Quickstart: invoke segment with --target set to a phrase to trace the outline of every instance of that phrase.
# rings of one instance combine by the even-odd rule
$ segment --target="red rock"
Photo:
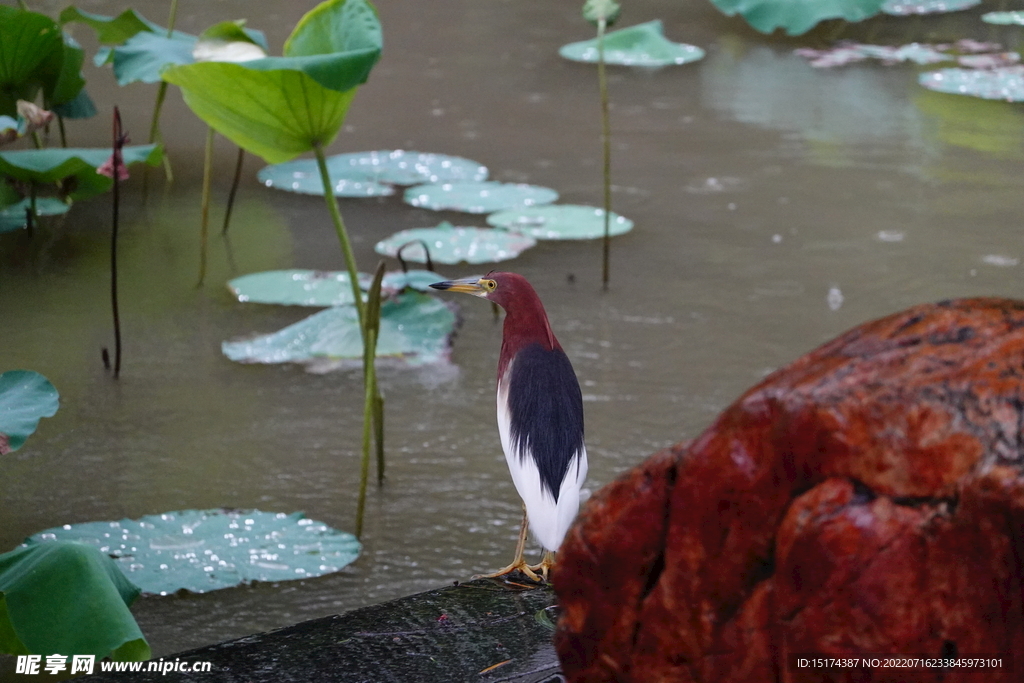
[[[552,579],[563,608],[555,643],[570,682],[799,681],[1024,681],[1024,606],[1021,580],[1024,549],[1024,302],[973,298],[919,306],[854,329],[773,374],[739,398],[697,440],[667,448],[594,495],[563,544]],[[1002,657],[1003,668],[937,670],[926,668],[799,668],[793,660],[801,653],[834,656],[873,654],[944,656],[952,654]]]

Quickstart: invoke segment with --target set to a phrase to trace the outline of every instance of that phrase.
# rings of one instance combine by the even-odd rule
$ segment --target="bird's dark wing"
[[[579,466],[578,459],[584,447],[584,420],[581,390],[570,361],[561,349],[548,349],[537,342],[523,347],[512,361],[508,378],[507,399],[511,443],[521,459],[531,457],[539,470],[542,487],[551,493],[556,503],[563,479],[573,465]]]

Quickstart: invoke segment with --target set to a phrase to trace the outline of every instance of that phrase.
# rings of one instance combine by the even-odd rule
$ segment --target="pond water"
[[[1018,106],[933,93],[916,85],[917,67],[868,63],[832,70],[813,70],[792,48],[824,43],[825,31],[797,40],[765,38],[701,0],[638,0],[625,4],[622,26],[660,18],[670,39],[702,46],[709,56],[697,64],[658,70],[609,68],[613,138],[614,209],[637,224],[613,243],[611,289],[602,293],[599,242],[543,242],[507,266],[532,280],[584,387],[591,491],[664,446],[696,436],[733,399],[768,373],[856,324],[921,302],[972,295],[1018,296],[1021,286],[1024,112]],[[296,366],[243,366],[220,354],[222,340],[279,329],[310,310],[235,303],[222,283],[239,274],[278,268],[340,269],[340,251],[322,200],[264,189],[254,177],[263,162],[249,157],[229,239],[213,238],[206,287],[196,288],[201,163],[205,129],[171,88],[162,123],[177,179],[168,187],[154,170],[145,202],[136,177],[125,192],[120,250],[124,368],[119,382],[104,373],[99,349],[113,344],[108,300],[109,199],[86,201],[34,236],[0,234],[0,369],[29,368],[44,373],[61,391],[61,410],[0,468],[0,548],[11,549],[30,533],[59,524],[139,516],[187,508],[234,507],[304,513],[346,531],[354,526],[362,404],[359,371],[311,374]],[[449,367],[380,371],[387,402],[387,482],[370,491],[364,555],[343,572],[313,580],[245,586],[207,594],[142,598],[132,608],[158,656],[421,591],[505,565],[513,550],[521,512],[496,436],[493,389],[501,332],[485,302],[454,296],[463,317]],[[561,60],[559,46],[593,36],[575,2],[439,0],[426,4],[380,0],[386,50],[330,152],[399,148],[465,156],[489,166],[492,178],[554,187],[564,203],[601,203],[600,121],[595,67]],[[363,271],[377,263],[372,244],[394,231],[440,223],[483,226],[483,218],[411,208],[395,198],[340,201]],[[144,142],[156,86],[116,87],[108,70],[87,67],[89,90],[106,115],[68,126],[72,145],[106,145],[111,105],[118,104],[135,143]],[[217,0],[181,3],[177,27],[194,34],[218,20],[248,17],[276,50],[311,2]],[[880,18],[845,35],[892,43],[958,38],[1015,40],[1015,29],[982,25],[977,11],[926,19]],[[234,160],[233,146],[218,140],[213,215],[219,225]],[[152,20],[166,21],[167,3],[145,0],[133,5]],[[114,15],[124,4],[85,0],[79,8]],[[450,278],[485,272],[489,267],[440,267]],[[29,2],[55,17],[63,2]],[[74,31],[92,55],[91,31]]]

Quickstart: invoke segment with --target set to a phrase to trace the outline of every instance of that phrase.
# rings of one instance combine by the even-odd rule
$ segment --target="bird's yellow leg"
[[[542,576],[544,581],[547,583],[550,569],[555,563],[555,553],[550,551],[545,551],[542,561],[536,565],[532,565],[528,568],[536,573],[538,573]]]
[[[504,568],[494,573],[478,575],[474,576],[473,579],[486,578],[503,578],[516,571],[519,571],[529,579],[539,583],[541,579],[526,562],[523,556],[524,554],[528,528],[528,521],[526,509],[524,504],[523,513],[523,518],[514,558],[511,564]]]

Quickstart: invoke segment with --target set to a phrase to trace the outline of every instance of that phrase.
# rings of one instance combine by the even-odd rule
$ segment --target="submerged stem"
[[[199,278],[196,286],[203,286],[207,265],[209,210],[212,176],[212,168],[214,137],[214,131],[212,127],[208,127],[204,159],[204,172],[201,205],[201,234]]]
[[[597,44],[598,48],[598,75],[600,92],[602,123],[603,166],[603,190],[604,224],[603,253],[603,272],[602,277],[603,289],[607,291],[610,277],[610,224],[611,202],[611,153],[608,93],[605,71],[604,44],[604,37],[606,25],[606,20],[602,17],[598,22]]]
[[[228,231],[231,216],[235,199],[239,185],[245,154],[244,148],[239,147],[238,152],[233,180],[229,194],[227,204],[222,230],[222,235],[226,235]]]

